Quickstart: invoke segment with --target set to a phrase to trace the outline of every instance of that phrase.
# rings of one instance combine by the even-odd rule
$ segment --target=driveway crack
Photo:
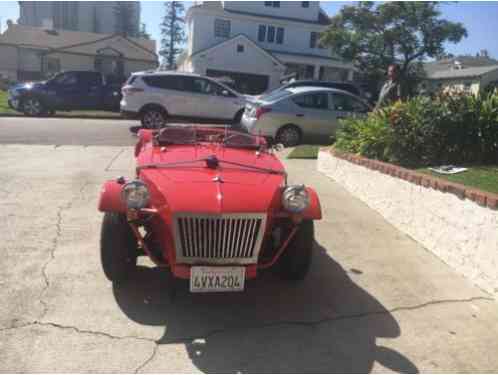
[[[117,158],[126,150],[124,148],[120,150],[119,151],[111,160],[105,168],[104,171],[109,171],[112,166],[112,165]]]
[[[59,239],[62,234],[62,217],[63,213],[71,208],[75,200],[82,196],[84,189],[91,183],[85,182],[79,190],[79,194],[64,205],[58,207],[56,217],[57,217],[55,226],[56,230],[56,234],[52,241],[52,245],[49,251],[49,257],[42,267],[41,271],[44,282],[44,287],[40,293],[39,298],[40,303],[43,305],[43,311],[40,318],[44,317],[48,311],[48,306],[45,300],[43,299],[44,295],[50,287],[50,281],[49,277],[47,273],[47,269],[50,264],[55,258],[55,253],[57,249],[59,243]]]

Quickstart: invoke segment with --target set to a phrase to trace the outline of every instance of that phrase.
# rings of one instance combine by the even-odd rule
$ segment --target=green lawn
[[[322,145],[300,145],[295,147],[293,151],[286,157],[289,159],[317,159],[319,149],[324,146]]]
[[[417,170],[419,172],[429,174],[433,176],[449,180],[449,181],[462,184],[468,186],[477,188],[481,190],[498,194],[498,166],[464,166],[470,169],[464,172],[452,175],[445,175],[436,173],[431,171],[426,168],[421,168]]]
[[[17,112],[11,109],[10,108],[7,103],[7,92],[5,91],[0,91],[0,114],[16,114]]]
[[[118,112],[98,111],[78,111],[64,112],[58,111],[54,117],[69,118],[73,117],[76,118],[109,118],[120,119],[121,117]],[[0,91],[0,116],[4,115],[13,115],[22,116],[23,114],[19,112],[13,110],[8,106],[7,101],[7,91]]]

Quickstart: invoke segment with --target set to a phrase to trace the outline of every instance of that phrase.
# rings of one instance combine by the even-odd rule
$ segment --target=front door
[[[314,93],[304,94],[292,98],[292,100],[296,106],[295,121],[304,131],[305,135],[314,136],[318,136],[322,139],[328,138],[335,133],[334,113],[330,109],[330,102],[328,93],[324,92],[318,92]]]

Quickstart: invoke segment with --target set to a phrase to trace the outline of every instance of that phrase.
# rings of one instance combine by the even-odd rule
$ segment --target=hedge
[[[369,114],[367,118],[350,118],[343,121],[337,133],[336,147],[341,150],[380,160],[407,166],[415,166],[476,163],[483,164],[498,164],[498,92],[478,96],[461,94],[443,95],[432,97],[419,96],[404,102],[398,102],[390,106]]]

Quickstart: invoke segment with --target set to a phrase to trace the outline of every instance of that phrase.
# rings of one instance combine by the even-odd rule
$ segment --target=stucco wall
[[[77,70],[94,70],[94,58],[89,56],[85,56],[63,53],[55,53],[48,55],[52,58],[58,58],[60,61],[60,67],[62,71]]]
[[[338,158],[325,151],[320,151],[318,161],[318,170],[333,179],[358,198],[377,211],[390,223],[416,240],[460,273],[488,292],[498,297],[498,211],[483,207],[468,199],[461,199],[454,195],[418,185]]]
[[[196,9],[192,12],[193,28],[193,33],[189,34],[191,47],[190,54],[222,42],[228,38],[215,37],[214,32],[214,23],[215,19],[225,19],[231,21],[230,38],[240,34],[244,34],[263,48],[278,51],[312,54],[324,56],[330,56],[330,51],[326,49],[314,48],[310,48],[310,35],[311,31],[320,32],[325,30],[325,26],[302,23],[298,23],[273,19],[250,17],[241,17],[237,15],[207,10]],[[258,29],[260,24],[264,25],[284,28],[284,39],[283,44],[260,42],[258,40]]]
[[[269,76],[269,85],[268,90],[280,86],[279,80],[285,68],[279,66],[267,55],[261,50],[256,48],[246,39],[236,39],[219,48],[212,49],[205,53],[201,53],[192,57],[192,63],[191,67],[193,71],[199,74],[205,75],[207,69],[225,70],[226,71],[246,73],[251,73]],[[236,51],[238,43],[244,45],[244,52],[240,53]]]
[[[17,48],[10,46],[0,46],[0,74],[5,77],[15,80],[17,79]]]

